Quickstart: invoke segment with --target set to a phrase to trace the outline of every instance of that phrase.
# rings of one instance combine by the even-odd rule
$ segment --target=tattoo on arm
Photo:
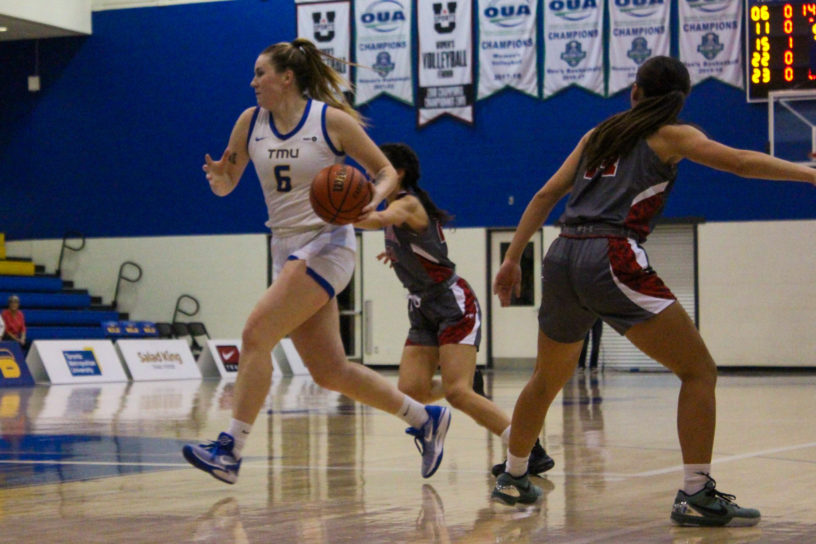
[[[228,156],[228,161],[232,164],[236,164],[237,160],[237,154],[238,153],[234,152]]]

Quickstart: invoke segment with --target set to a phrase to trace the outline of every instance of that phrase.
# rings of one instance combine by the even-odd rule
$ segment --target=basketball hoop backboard
[[[790,161],[816,167],[816,90],[791,90],[773,91],[768,93],[768,124],[769,154]]]

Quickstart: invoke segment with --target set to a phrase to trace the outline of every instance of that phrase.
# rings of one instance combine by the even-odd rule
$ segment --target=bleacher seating
[[[0,232],[0,306],[4,307],[9,295],[16,294],[20,300],[20,307],[25,316],[28,341],[54,339],[97,339],[125,337],[133,338],[158,336],[155,325],[149,322],[134,322],[128,320],[128,315],[117,311],[109,305],[103,305],[100,297],[91,296],[86,290],[74,288],[72,282],[63,280],[55,275],[44,274],[43,268],[26,259],[5,257],[6,252],[4,237]],[[112,322],[119,323],[122,335],[109,334],[108,325]]]

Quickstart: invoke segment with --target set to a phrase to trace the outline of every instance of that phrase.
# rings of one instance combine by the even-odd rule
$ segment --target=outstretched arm
[[[666,158],[671,162],[677,162],[683,158],[719,170],[729,172],[742,177],[784,181],[795,181],[816,184],[816,170],[809,167],[791,162],[756,151],[733,148],[710,139],[698,129],[690,125],[665,125],[655,135],[655,149],[662,158]]]
[[[506,253],[502,264],[493,282],[493,292],[498,296],[502,306],[509,305],[512,294],[520,295],[521,274],[520,261],[525,246],[533,235],[541,226],[551,212],[556,203],[571,190],[575,174],[579,165],[582,153],[589,135],[589,132],[581,140],[557,171],[534,196],[526,207],[510,245]]]
[[[385,210],[372,212],[363,220],[355,223],[355,227],[366,229],[377,229],[392,225],[402,226],[406,225],[416,232],[420,232],[427,228],[429,221],[427,213],[419,200],[414,195],[406,195],[399,199],[391,202]]]

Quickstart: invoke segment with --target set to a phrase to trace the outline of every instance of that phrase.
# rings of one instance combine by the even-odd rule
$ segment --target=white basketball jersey
[[[271,113],[267,110],[259,107],[254,114],[248,137],[248,152],[261,184],[268,211],[269,219],[266,225],[270,228],[297,228],[326,226],[324,222],[313,212],[309,198],[310,184],[320,170],[327,166],[343,162],[344,155],[335,148],[329,139],[326,127],[326,103],[311,99],[307,102],[302,118],[297,126],[287,134],[280,134],[275,127]]]

